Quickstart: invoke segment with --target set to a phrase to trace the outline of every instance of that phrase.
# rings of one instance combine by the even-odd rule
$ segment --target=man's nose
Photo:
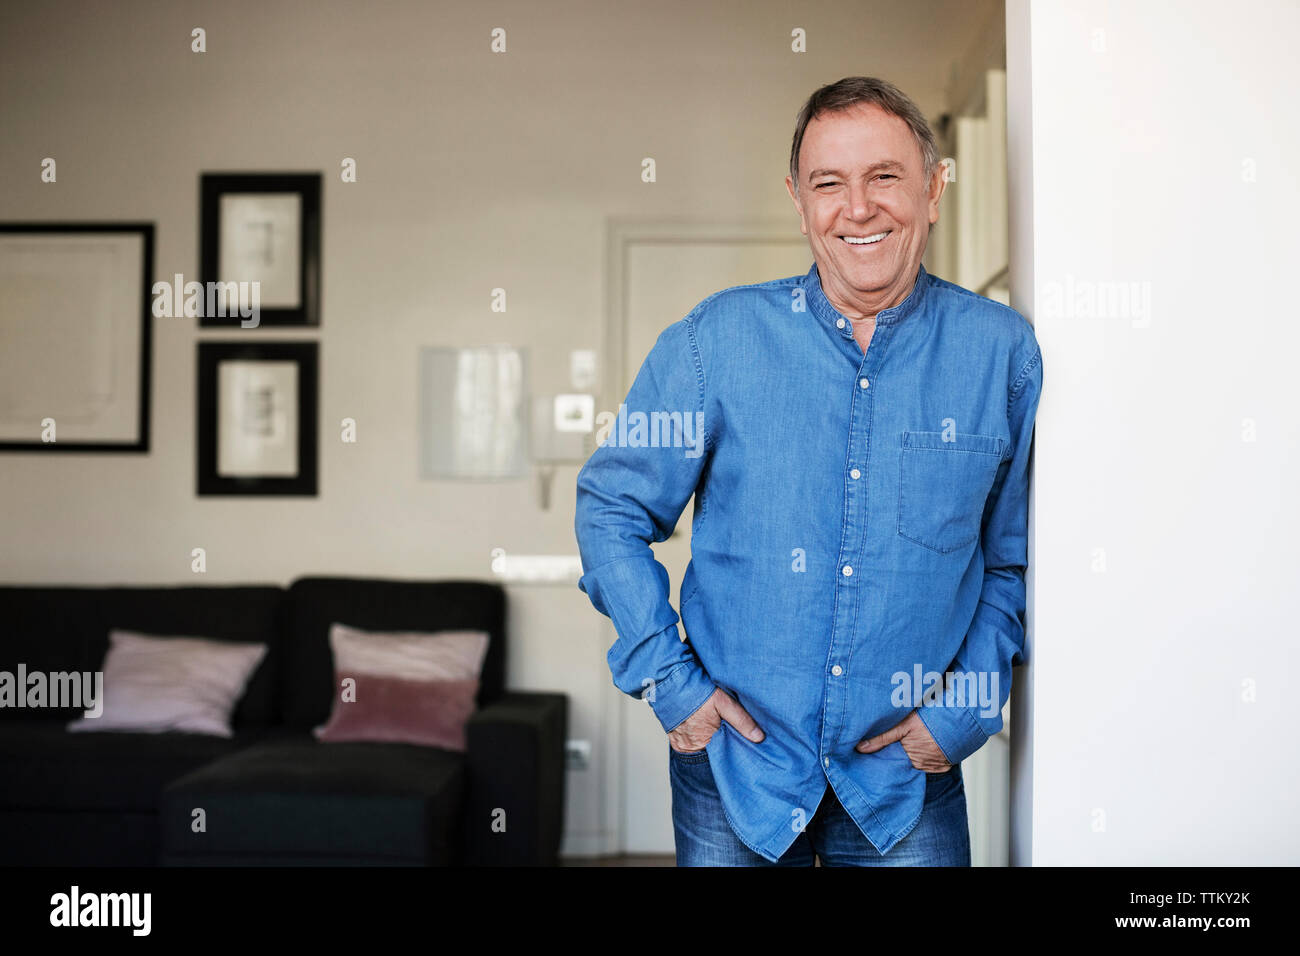
[[[871,199],[867,186],[859,183],[850,184],[848,195],[848,218],[857,221],[864,221],[870,217],[874,210],[874,205]]]

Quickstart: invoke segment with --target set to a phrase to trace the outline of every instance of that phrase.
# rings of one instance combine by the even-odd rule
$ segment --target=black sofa
[[[232,739],[189,734],[69,733],[63,727],[79,710],[0,708],[0,865],[556,865],[563,817],[567,699],[563,694],[505,690],[505,594],[492,583],[308,577],[285,588],[249,586],[157,587],[0,587],[0,671],[80,672],[102,670],[110,628],[268,644],[268,650],[232,716]],[[482,629],[490,634],[476,710],[468,727],[467,752],[385,743],[319,743],[310,730],[328,718],[335,690],[329,627],[335,621],[370,630]]]

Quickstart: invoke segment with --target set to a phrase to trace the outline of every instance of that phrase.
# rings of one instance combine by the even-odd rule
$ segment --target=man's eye
[[[823,187],[836,185],[835,181],[828,181],[817,184],[816,188],[819,189],[823,188]]]
[[[882,174],[876,178],[881,179],[894,179],[899,178],[892,174]]]

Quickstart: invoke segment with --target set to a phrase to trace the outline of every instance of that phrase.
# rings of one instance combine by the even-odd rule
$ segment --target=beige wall
[[[424,482],[417,479],[416,374],[420,346],[507,343],[528,348],[534,390],[565,390],[570,349],[602,347],[605,229],[607,217],[788,218],[798,230],[782,185],[793,115],[812,88],[855,72],[889,77],[937,116],[957,63],[967,60],[999,3],[751,2],[368,4],[231,0],[217,4],[169,2],[7,4],[0,13],[0,162],[2,219],[153,220],[157,225],[156,276],[196,275],[198,174],[218,170],[323,170],[323,325],[310,334],[263,330],[248,337],[321,342],[320,495],[309,500],[195,497],[195,342],[235,338],[184,319],[155,320],[152,449],[148,456],[0,454],[0,579],[8,583],[192,583],[190,549],[207,549],[206,583],[285,582],[307,573],[410,577],[489,577],[489,552],[576,553],[572,530],[575,467],[559,469],[551,512],[539,511],[535,482]],[[572,737],[592,737],[599,703],[610,688],[604,622],[575,587],[512,587],[510,681],[514,686],[563,689],[572,695]],[[602,796],[594,766],[591,774],[570,774],[569,850],[599,845]],[[348,416],[359,422],[357,444],[338,441],[338,422]],[[506,28],[508,53],[489,53],[489,30]],[[359,183],[339,182],[342,158],[356,158]],[[490,289],[507,289],[509,312],[490,312]],[[640,182],[640,160],[657,159],[658,183]],[[40,183],[40,161],[56,158],[58,183]],[[190,53],[190,30],[207,30],[207,53]],[[808,53],[790,52],[790,32],[806,29]]]

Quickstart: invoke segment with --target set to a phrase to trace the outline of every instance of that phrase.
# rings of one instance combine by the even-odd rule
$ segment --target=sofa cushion
[[[158,635],[190,635],[222,640],[268,644],[268,654],[253,675],[233,714],[234,732],[269,725],[276,721],[275,678],[282,643],[279,618],[285,593],[281,588],[246,586],[122,587],[44,587],[0,586],[0,670],[16,674],[19,662],[29,671],[64,672],[101,670],[107,653],[110,629],[117,628]],[[83,715],[75,708],[32,710],[0,707],[0,721],[46,719],[65,722]]]
[[[159,863],[158,818],[156,811],[82,810],[43,809],[39,810],[6,810],[0,814],[0,867],[153,867]]]
[[[250,732],[229,739],[197,734],[113,733],[75,734],[48,720],[0,721],[0,810],[33,810],[156,811],[165,785],[201,766],[260,740],[262,735]]]
[[[490,638],[480,677],[479,706],[486,706],[504,694],[505,628],[505,594],[500,585],[484,582],[442,581],[401,581],[374,579],[315,577],[296,580],[289,588],[285,604],[285,638],[283,714],[285,725],[305,733],[329,720],[335,693],[335,667],[329,641],[330,627],[337,622],[357,629],[376,631],[486,631]]]
[[[198,769],[166,787],[161,810],[164,860],[169,863],[257,860],[267,863],[351,859],[373,862],[444,864],[453,861],[462,828],[465,756],[440,749],[406,744],[370,743],[321,743],[309,736],[269,740]],[[203,809],[204,829],[195,833],[195,809]]]

